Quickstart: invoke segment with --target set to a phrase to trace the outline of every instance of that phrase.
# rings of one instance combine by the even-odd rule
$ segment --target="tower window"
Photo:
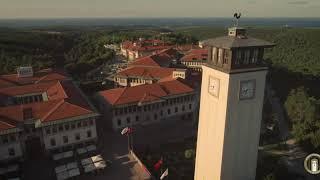
[[[246,50],[245,52],[244,59],[244,64],[249,64],[250,54],[250,50]]]
[[[253,51],[252,62],[253,63],[257,63],[258,59],[259,51],[260,50],[256,49]]]

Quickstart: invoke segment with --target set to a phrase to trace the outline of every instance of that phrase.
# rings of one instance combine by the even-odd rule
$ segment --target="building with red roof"
[[[134,66],[153,67],[170,67],[175,65],[178,61],[181,55],[177,50],[170,48],[169,49],[165,49],[160,51],[155,52],[153,55],[145,56],[137,59],[129,64],[129,66]]]
[[[94,142],[97,137],[95,124],[95,120],[99,115],[88,101],[81,91],[70,79],[66,74],[61,71],[51,70],[44,70],[21,77],[18,72],[18,74],[0,76],[0,160],[8,160],[18,158],[28,151],[35,143],[40,147],[33,148],[39,150],[43,148],[48,151],[61,148],[70,147],[87,142]]]
[[[186,77],[186,69],[167,68],[157,67],[150,67],[134,66],[123,70],[119,72],[114,75],[114,81],[116,86],[121,86],[125,87],[134,86],[145,84],[150,84],[160,82],[167,81],[179,78],[185,79]]]
[[[142,38],[141,38],[137,41],[125,41],[120,45],[121,53],[122,55],[126,57],[130,60],[134,60],[134,59],[153,54],[154,52],[166,49],[173,47],[172,45],[165,42],[161,40],[154,39],[146,40]]]
[[[207,63],[208,55],[208,49],[193,49],[188,52],[180,59],[181,63],[190,68],[197,71],[201,71],[201,66],[206,64]]]
[[[118,88],[99,92],[97,95],[97,99],[99,103],[100,113],[101,111],[106,118],[107,116],[110,124],[114,130],[118,130],[124,127],[157,122],[176,116],[181,118],[192,117],[195,105],[195,91],[185,83],[183,79],[175,79],[177,80],[166,81],[153,84],[147,84],[130,87]]]

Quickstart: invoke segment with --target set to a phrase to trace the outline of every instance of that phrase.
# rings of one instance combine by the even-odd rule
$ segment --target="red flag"
[[[163,163],[162,157],[154,166],[154,168],[156,171],[159,170]]]
[[[122,135],[127,135],[133,132],[132,128],[128,127],[124,128],[121,132]]]

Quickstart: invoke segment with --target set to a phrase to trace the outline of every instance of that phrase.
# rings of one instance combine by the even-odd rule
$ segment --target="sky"
[[[320,0],[0,0],[0,19],[15,18],[82,18],[107,17],[111,18],[118,17],[232,17],[234,12],[241,12],[246,17],[320,17]]]

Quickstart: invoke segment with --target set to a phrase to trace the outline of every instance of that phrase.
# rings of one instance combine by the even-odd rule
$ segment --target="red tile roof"
[[[194,50],[190,50],[188,53],[187,52],[185,56],[181,58],[181,61],[184,62],[201,61],[205,61],[202,59],[207,59],[208,55],[208,50],[206,49],[192,49]]]
[[[168,44],[168,43],[163,42],[162,40],[153,39],[151,40],[133,41],[126,41],[121,44],[122,48],[123,48],[130,51],[155,51],[170,48],[174,46]]]
[[[67,73],[65,71],[56,69],[45,69],[34,73],[34,77],[29,77],[19,78],[16,74],[4,75],[0,75],[0,88],[8,87],[12,86],[16,86],[28,84],[43,82],[46,82],[56,80],[60,80],[67,79],[68,77]]]
[[[153,55],[142,57],[137,59],[130,64],[130,66],[152,66],[163,67],[167,67],[171,64],[173,60],[177,58],[178,53],[176,50],[172,49],[165,49],[167,50],[160,51],[160,52]]]
[[[173,68],[149,67],[145,67],[137,66],[138,67],[133,66],[123,70],[117,73],[115,76],[128,77],[141,77],[153,79],[160,79],[168,77],[171,77],[172,80],[173,71],[177,70]]]
[[[170,96],[188,93],[192,93],[195,91],[194,90],[184,83],[183,83],[181,79],[176,79],[178,80],[173,80],[159,83],[142,85],[131,87],[113,89],[99,92],[99,93],[106,101],[112,105],[119,105],[135,103],[144,102],[148,102],[160,100],[165,97]]]
[[[28,104],[14,105],[4,105],[0,106],[0,130],[10,129],[15,127],[19,124],[23,124],[24,121],[23,112],[26,109],[31,109],[33,118],[38,119],[42,122],[57,121],[67,118],[77,117],[83,115],[88,115],[95,112],[94,111],[80,91],[70,80],[65,80],[61,81],[53,80],[55,81],[44,82],[38,81],[37,83],[33,84],[13,86],[4,88],[0,88],[0,100],[3,102],[7,102],[9,98],[14,97],[18,95],[24,95],[32,93],[46,93],[48,97],[48,101],[37,102],[33,102]]]

